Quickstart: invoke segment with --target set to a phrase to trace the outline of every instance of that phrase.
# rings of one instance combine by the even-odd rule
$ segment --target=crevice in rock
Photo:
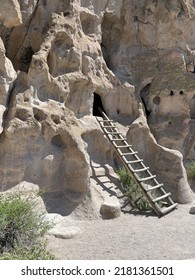
[[[5,47],[6,53],[6,55],[8,58],[7,51],[8,46],[9,42],[9,38],[12,32],[13,28],[8,28],[3,25],[0,23],[0,36],[3,41]]]
[[[15,85],[16,85],[16,82],[17,78],[13,83],[12,89],[10,91],[7,97],[6,104],[6,109],[3,114],[2,119],[2,128],[3,128],[2,132],[0,136],[2,135],[5,129],[8,116],[10,109],[12,106],[13,100],[12,96],[13,97]]]
[[[20,57],[20,59],[22,63],[22,65],[20,65],[16,68],[15,66],[15,60],[17,56],[23,47],[27,36],[28,36],[29,31],[31,24],[32,21],[37,11],[40,0],[37,0],[35,7],[29,20],[28,27],[27,25],[26,30],[22,40],[21,41],[20,45],[18,49],[13,58],[8,57],[12,62],[16,70],[25,71],[23,72],[28,72],[28,71],[32,57],[33,53],[32,48],[31,46],[26,46],[26,48],[24,48],[24,52],[23,53]],[[22,67],[23,63],[27,67]],[[26,62],[23,62],[24,60]],[[27,62],[28,60],[28,64]]]
[[[111,69],[110,61],[109,56],[109,54],[107,48],[102,44],[101,43],[101,48],[104,60],[108,68]]]
[[[31,46],[27,46],[29,47],[24,48],[24,50],[20,58],[20,59],[23,65],[24,63],[25,67],[23,67],[23,70],[26,72],[28,72],[29,67],[32,59],[32,57],[34,54],[34,52]]]
[[[140,95],[142,102],[144,106],[145,111],[147,118],[148,118],[151,113],[151,109],[150,111],[147,106],[147,101],[146,101],[148,94],[149,96],[149,92],[151,84],[152,83],[149,83],[145,86],[144,87],[140,92]]]
[[[114,58],[114,53],[116,53],[119,47],[123,29],[123,24],[117,17],[117,16],[110,13],[105,13],[102,22],[101,26],[102,32],[102,42],[101,44],[103,56],[107,65],[107,67],[111,70],[113,70],[112,62],[111,61],[113,56]]]

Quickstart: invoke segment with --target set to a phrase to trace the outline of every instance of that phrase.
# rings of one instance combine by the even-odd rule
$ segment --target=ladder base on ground
[[[102,118],[98,117],[96,118],[104,134],[112,144],[115,150],[123,165],[130,174],[134,179],[137,185],[142,191],[144,195],[150,204],[152,208],[158,216],[162,216],[168,213],[177,208],[178,204],[173,202],[171,198],[171,193],[169,192],[167,193],[163,187],[163,185],[157,181],[156,176],[151,173],[149,168],[144,164],[143,159],[139,159],[138,152],[133,150],[132,145],[129,144],[126,139],[119,130],[114,123],[112,119],[111,121],[104,112],[100,109],[98,110],[102,113]]]

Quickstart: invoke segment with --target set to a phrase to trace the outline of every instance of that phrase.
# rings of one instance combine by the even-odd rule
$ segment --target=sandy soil
[[[49,237],[47,246],[51,249],[58,259],[85,260],[90,260],[107,259],[111,260],[118,259],[134,259],[139,260],[162,259],[190,259],[195,258],[195,215],[189,214],[190,204],[186,205],[179,205],[178,209],[159,219],[156,215],[146,215],[134,213],[123,213],[119,218],[112,220],[104,220],[100,219],[87,221],[72,220],[65,217],[62,223],[66,226],[76,226],[80,228],[81,233],[73,239],[62,239],[53,237]]]

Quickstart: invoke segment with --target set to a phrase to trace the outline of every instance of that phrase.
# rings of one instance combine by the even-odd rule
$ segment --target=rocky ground
[[[63,239],[52,236],[48,236],[48,247],[51,249],[58,259],[85,260],[92,260],[105,259],[109,260],[118,259],[148,259],[152,259],[156,260],[160,259],[167,260],[190,259],[195,258],[195,245],[194,238],[195,216],[189,213],[190,205],[179,205],[178,209],[159,219],[156,215],[151,214],[147,215],[143,215],[139,213],[123,213],[119,218],[112,220],[104,220],[100,219],[94,220],[80,220],[64,218],[59,225],[65,227],[64,232],[69,232],[69,236],[74,238]]]

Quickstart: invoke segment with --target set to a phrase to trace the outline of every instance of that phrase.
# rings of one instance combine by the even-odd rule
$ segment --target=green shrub
[[[47,254],[43,240],[44,235],[50,227],[49,223],[44,219],[44,215],[35,213],[34,209],[36,205],[34,200],[28,197],[24,198],[19,194],[10,194],[5,196],[1,194],[0,197],[0,258],[4,259],[13,257],[13,259],[17,259],[16,255],[21,259],[26,259],[27,255],[32,259],[40,259],[37,254],[40,254],[40,257],[45,257],[49,256],[49,253]],[[41,250],[37,250],[40,246]]]
[[[150,204],[149,203],[145,197],[143,193],[139,187],[129,173],[125,168],[120,168],[117,172],[118,175],[122,184],[122,191],[124,195],[128,198],[129,198],[130,203],[133,208],[137,208],[139,210],[144,211],[151,210]]]
[[[187,165],[186,169],[187,175],[189,179],[195,180],[195,161],[192,161],[191,163]]]
[[[7,252],[2,253],[4,254],[0,254],[0,260],[53,260],[55,259],[54,255],[47,250],[46,249],[46,245],[44,242],[40,242],[29,247],[27,246],[19,247],[21,246],[15,246],[14,250]]]

